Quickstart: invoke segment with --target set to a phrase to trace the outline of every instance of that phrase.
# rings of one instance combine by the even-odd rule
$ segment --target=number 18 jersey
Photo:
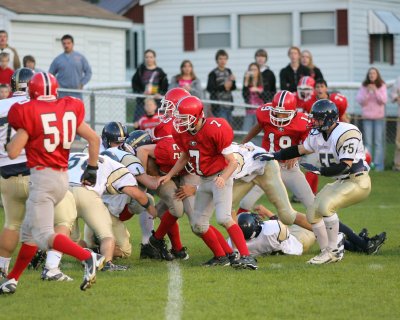
[[[257,119],[264,132],[264,136],[262,142],[262,147],[268,152],[276,152],[282,149],[290,147],[290,146],[300,144],[307,137],[309,130],[307,127],[309,119],[305,114],[298,112],[287,126],[282,127],[278,127],[272,124],[270,118],[270,107],[260,106],[256,112]]]
[[[71,145],[75,138],[76,130],[84,120],[85,113],[84,106],[81,100],[71,97],[66,97],[50,101],[32,100],[14,104],[9,111],[8,118],[10,125],[16,130],[22,128],[28,133],[29,139],[25,147],[28,167],[40,166],[58,168],[67,168],[69,152]]]

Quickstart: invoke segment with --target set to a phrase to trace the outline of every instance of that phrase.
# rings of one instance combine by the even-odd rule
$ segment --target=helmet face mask
[[[196,126],[200,119],[204,118],[203,105],[200,99],[194,96],[188,96],[183,98],[178,102],[177,107],[174,113],[174,118],[173,125],[175,129],[178,133],[183,133],[189,131],[194,131]]]
[[[169,119],[170,118],[174,116],[174,112],[178,103],[181,99],[185,97],[190,96],[189,92],[182,88],[171,88],[165,95],[161,102],[161,105],[158,111],[158,116],[163,120]]]
[[[277,127],[284,127],[290,124],[292,119],[294,118],[296,114],[297,100],[294,94],[288,91],[284,90],[276,93],[273,99],[272,103],[272,107],[270,107],[270,116],[271,124]]]
[[[16,70],[15,71],[11,78],[11,88],[12,92],[26,92],[27,94],[28,88],[28,83],[34,75],[34,71],[28,68],[20,68]]]
[[[174,113],[174,119],[175,117],[173,124],[175,129],[178,133],[182,133],[188,131],[193,131],[198,121],[195,121],[198,119],[194,116],[189,114],[182,114],[182,115],[177,112]]]
[[[310,100],[310,99],[312,96],[314,90],[312,87],[304,86],[298,86],[297,89],[298,96],[301,100],[306,101]]]
[[[284,127],[290,124],[291,120],[292,120],[296,113],[295,111],[291,110],[287,110],[280,108],[271,108],[270,118],[271,122],[274,126],[280,127]]]

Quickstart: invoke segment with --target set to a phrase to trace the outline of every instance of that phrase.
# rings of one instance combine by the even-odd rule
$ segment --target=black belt
[[[1,177],[5,179],[8,179],[12,177],[24,176],[28,176],[30,175],[30,171],[26,171],[28,172],[23,172],[21,173],[8,175],[8,174],[1,173]]]
[[[347,180],[351,178],[351,175],[354,175],[352,176],[357,177],[365,174],[367,171],[365,170],[366,171],[357,172],[359,173],[350,174],[350,175],[344,178],[337,179],[340,180]]]

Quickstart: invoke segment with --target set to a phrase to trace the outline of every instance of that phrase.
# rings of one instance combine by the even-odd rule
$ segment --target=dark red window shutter
[[[195,42],[194,35],[195,37],[194,30],[194,16],[183,16],[183,45],[184,51],[194,51],[195,49]]]
[[[370,64],[373,64],[374,60],[374,48],[375,40],[374,35],[369,35],[369,52],[370,60]]]
[[[390,57],[390,64],[393,65],[394,65],[395,54],[394,47],[394,40],[395,42],[393,35],[390,35],[390,52],[391,50]]]
[[[348,45],[348,13],[347,9],[340,9],[336,11],[337,15],[337,45],[340,46],[344,46]]]

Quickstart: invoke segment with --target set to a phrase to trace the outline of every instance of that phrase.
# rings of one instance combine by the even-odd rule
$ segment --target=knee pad
[[[322,215],[319,214],[316,208],[316,206],[313,206],[309,208],[308,207],[306,217],[308,222],[311,224],[313,224],[317,223],[322,220]]]
[[[233,220],[232,217],[228,216],[223,216],[225,217],[217,217],[216,220],[219,225],[224,226],[229,224],[234,221]]]
[[[199,236],[200,236],[206,232],[208,230],[209,226],[210,225],[205,225],[195,224],[191,226],[193,233]]]
[[[295,211],[291,211],[283,210],[277,212],[279,220],[284,224],[287,225],[292,225],[294,222],[295,221],[297,212]]]

